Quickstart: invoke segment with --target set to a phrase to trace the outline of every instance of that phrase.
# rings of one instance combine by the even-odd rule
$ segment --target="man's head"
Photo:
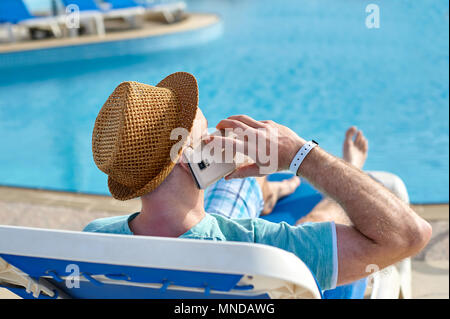
[[[156,86],[152,86],[133,82],[124,82],[117,87],[108,99],[100,111],[95,123],[92,140],[94,160],[99,169],[108,174],[108,186],[114,198],[121,200],[125,200],[141,196],[154,190],[165,180],[172,171],[182,151],[182,147],[178,148],[175,158],[170,158],[170,153],[173,147],[178,141],[170,136],[176,128],[181,128],[195,136],[199,130],[203,129],[206,121],[202,113],[198,109],[198,89],[196,80],[192,75],[182,72],[177,72],[167,77]]]
[[[175,192],[178,194],[185,193],[187,197],[193,195],[193,190],[197,190],[197,187],[191,175],[190,167],[182,159],[182,157],[178,157],[174,166],[171,172],[159,186],[153,190],[143,195],[144,198],[148,198],[159,193]],[[185,142],[181,147],[181,154],[187,146],[192,146],[198,144],[208,131],[208,122],[200,108],[198,107],[192,128],[187,137]],[[178,149],[176,145],[173,149]]]

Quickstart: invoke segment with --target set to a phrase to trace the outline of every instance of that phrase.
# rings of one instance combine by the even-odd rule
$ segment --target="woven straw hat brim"
[[[168,76],[155,86],[170,89],[175,95],[180,105],[180,112],[179,116],[180,122],[180,126],[191,132],[198,107],[198,87],[197,82],[194,76],[185,72],[178,72]],[[170,158],[170,154],[167,154],[167,163],[161,171],[144,186],[138,189],[134,189],[122,184],[115,180],[110,176],[108,176],[108,187],[113,197],[119,200],[127,200],[139,197],[156,189],[166,178],[170,173],[176,164],[176,160],[172,161]],[[178,152],[177,159],[181,156],[181,147]]]

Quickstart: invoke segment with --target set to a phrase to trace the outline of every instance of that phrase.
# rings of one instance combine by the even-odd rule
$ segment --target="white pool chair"
[[[131,0],[121,0],[117,2],[105,2],[100,6],[93,0],[62,0],[63,5],[67,8],[71,7],[71,6],[76,8],[80,15],[80,19],[90,19],[95,22],[97,34],[101,36],[105,35],[104,19],[108,19],[121,18],[127,21],[134,29],[138,24],[135,19],[145,13],[145,9]]]
[[[314,277],[305,264],[293,254],[274,247],[258,244],[234,242],[220,242],[170,238],[118,235],[41,229],[11,226],[0,226],[0,286],[24,298],[171,298],[321,298],[321,294]]]
[[[55,17],[51,16],[47,17],[37,17],[31,14],[25,5],[22,0],[0,0],[0,24],[8,30],[9,41],[14,43],[15,39],[14,27],[22,27],[31,28],[35,27],[48,28],[51,30],[55,37],[62,37],[62,32],[60,26],[63,22],[62,17]]]
[[[179,20],[178,17],[180,17],[186,9],[186,3],[182,1],[173,2],[148,0],[140,0],[142,1],[147,13],[161,13],[164,17],[167,23],[173,23]]]
[[[137,18],[141,16],[145,13],[145,8],[133,0],[105,0],[102,4],[103,14],[105,18],[121,18],[125,20],[134,28],[138,27]]]

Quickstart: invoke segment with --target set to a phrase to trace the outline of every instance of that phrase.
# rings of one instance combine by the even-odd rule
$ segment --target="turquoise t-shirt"
[[[231,219],[215,214],[206,214],[202,220],[179,238],[225,241],[251,242],[269,245],[280,248],[293,253],[301,259],[309,268],[315,276],[322,290],[335,288],[337,280],[337,251],[335,226],[333,222],[309,223],[296,226],[292,226],[284,222],[274,223],[259,218]],[[95,220],[88,224],[83,231],[133,235],[128,223],[140,213],[128,215],[104,218]]]

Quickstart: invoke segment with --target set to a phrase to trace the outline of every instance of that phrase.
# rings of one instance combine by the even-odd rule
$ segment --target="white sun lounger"
[[[146,12],[151,13],[161,13],[164,17],[168,24],[177,21],[177,17],[181,15],[185,11],[186,7],[186,3],[182,1],[173,2],[151,1],[144,1],[144,5],[146,9]]]
[[[274,247],[258,244],[234,242],[221,242],[186,239],[119,235],[40,229],[11,226],[0,226],[0,287],[6,288],[24,298],[186,298],[321,298],[321,293],[314,277],[305,264],[293,254]]]
[[[14,26],[31,28],[34,27],[48,27],[56,37],[62,37],[62,32],[60,26],[64,21],[59,17],[37,17],[31,14],[25,5],[22,0],[0,0],[0,24],[7,28],[8,32],[9,40],[11,42],[15,41],[15,36],[13,30]]]
[[[67,9],[72,6],[78,10],[80,16],[80,20],[90,21],[94,21],[98,35],[101,36],[105,35],[104,19],[122,18],[128,22],[129,22],[132,27],[137,27],[136,17],[144,14],[145,10],[143,7],[138,5],[133,2],[130,2],[130,6],[122,7],[114,7],[111,3],[107,2],[100,6],[93,0],[62,0],[62,2]]]

